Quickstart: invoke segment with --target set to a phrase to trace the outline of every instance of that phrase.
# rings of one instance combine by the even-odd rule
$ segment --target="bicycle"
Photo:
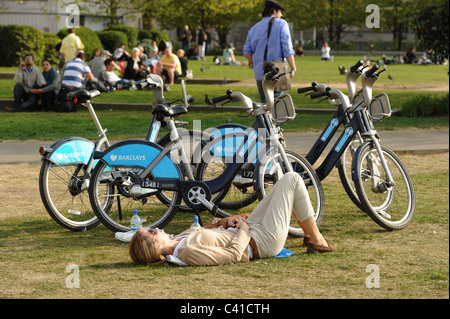
[[[68,93],[68,99],[74,100],[75,103],[87,107],[93,120],[100,138],[95,143],[81,137],[66,137],[54,143],[49,147],[40,146],[39,152],[42,156],[42,163],[39,178],[39,188],[42,201],[49,215],[60,225],[72,231],[85,231],[93,228],[98,225],[99,221],[93,212],[88,199],[89,178],[95,164],[94,152],[103,150],[111,145],[106,135],[107,129],[103,129],[90,101],[101,93],[96,90],[88,91],[84,90]]]
[[[163,104],[155,104],[152,112],[151,135],[157,136],[160,126],[167,126],[170,130],[172,145],[164,148],[151,141],[130,140],[114,144],[103,153],[92,174],[91,185],[89,189],[90,201],[94,212],[104,225],[113,231],[128,231],[130,219],[134,208],[138,208],[141,217],[149,227],[164,227],[174,218],[182,199],[195,212],[207,209],[215,216],[221,210],[211,199],[212,195],[227,188],[243,165],[249,161],[250,152],[258,141],[265,146],[268,141],[271,147],[259,149],[257,162],[269,155],[280,152],[284,167],[292,172],[292,167],[265,111],[240,92],[227,91],[227,95],[213,99],[216,103],[228,99],[242,102],[248,114],[255,117],[255,124],[251,132],[234,132],[211,141],[194,151],[194,156],[213,151],[226,140],[233,136],[243,137],[243,142],[237,148],[232,161],[221,175],[209,181],[195,180],[192,168],[182,141],[174,123],[174,118],[188,112],[184,106],[170,106]],[[323,214],[323,191],[314,171],[307,161],[298,156],[299,163],[305,170],[305,175],[318,194],[316,219],[319,224]],[[171,156],[172,151],[178,152],[180,163],[178,164]],[[223,211],[221,215],[228,215]]]
[[[91,173],[97,162],[97,158],[101,152],[111,146],[106,134],[107,129],[103,129],[90,100],[100,95],[98,90],[79,90],[68,94],[67,98],[73,103],[87,108],[93,120],[100,138],[94,142],[81,137],[67,137],[55,142],[50,147],[40,146],[39,151],[42,156],[42,163],[39,178],[39,188],[42,201],[49,215],[60,225],[72,231],[85,231],[96,227],[100,222],[94,213],[90,204],[88,192]],[[166,104],[162,91],[155,91],[155,100]],[[188,98],[183,81],[182,85],[184,106],[193,101]],[[149,80],[158,83],[162,83],[162,78],[152,75]],[[157,137],[147,134],[146,140],[156,141]],[[168,145],[170,141],[162,139],[158,142]]]
[[[234,203],[234,208],[240,208],[258,199],[260,200],[265,197],[272,187],[288,170],[280,154],[266,158],[266,162],[263,166],[261,161],[257,166],[255,160],[251,163],[246,163],[233,181],[232,186],[236,189],[236,193],[240,193],[242,197],[238,201],[231,203],[216,202],[220,208],[226,205],[230,208]],[[267,99],[267,104],[253,102],[252,103],[265,111],[268,123],[270,122],[276,135],[273,136],[284,148],[286,147],[282,132],[281,126],[291,120],[295,119],[296,115],[291,96],[286,93],[274,99],[274,89],[279,77],[283,75],[278,68],[271,64],[267,64],[265,71],[265,75],[263,78],[263,89]],[[317,214],[321,207],[323,200],[321,193],[317,192],[314,185],[317,181],[311,182],[308,174],[302,176],[306,185],[315,210]],[[226,165],[215,150],[214,155],[220,159],[207,162],[206,167],[214,166],[212,170],[221,172],[226,169]],[[292,237],[300,237],[304,235],[303,231],[298,225],[296,220],[292,218],[288,234]],[[300,162],[305,159],[293,151],[285,149],[285,152],[292,165],[296,166]],[[205,170],[201,163],[198,167],[199,179],[207,180],[214,178],[214,173],[209,173],[210,177],[203,173]],[[236,130],[245,131],[247,127],[237,124],[227,124]],[[206,103],[215,107],[218,101],[217,98],[212,101],[206,96]],[[224,96],[225,104],[233,101]],[[254,188],[250,193],[245,191]],[[222,158],[226,158],[226,154],[222,154]],[[233,155],[232,151],[228,156]],[[222,198],[218,196],[218,201]]]
[[[344,124],[344,130],[322,163],[316,170],[320,180],[324,180],[337,164],[342,182],[348,193],[354,192],[352,188],[347,189],[344,185],[349,184],[348,162],[345,158],[348,148],[352,154],[351,171],[351,178],[355,187],[356,199],[364,211],[379,225],[388,230],[403,229],[410,223],[414,215],[415,207],[415,194],[411,179],[404,165],[395,153],[380,143],[378,134],[373,124],[390,116],[391,111],[388,97],[384,92],[372,97],[372,86],[383,70],[377,73],[380,67],[377,63],[372,69],[362,74],[362,92],[355,95],[352,104],[347,96],[339,90],[327,87],[324,91],[323,86],[313,85],[308,88],[300,88],[298,92],[315,91],[309,95],[313,99],[323,97],[334,101],[338,108],[336,114],[322,133],[306,157],[312,165],[323,152],[325,147],[340,125]],[[354,143],[361,143],[355,147],[347,148]]]

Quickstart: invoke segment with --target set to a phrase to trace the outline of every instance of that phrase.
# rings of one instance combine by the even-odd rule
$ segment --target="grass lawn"
[[[96,139],[96,132],[89,114],[85,111],[70,114],[40,113],[3,114],[0,119],[0,139],[31,139],[54,140],[73,135]],[[399,109],[407,100],[420,95],[440,96],[448,93],[448,66],[438,65],[393,65],[380,77],[374,88],[374,94],[382,91],[388,92],[392,109]],[[109,129],[110,139],[117,140],[129,138],[144,138],[150,121],[150,106],[148,111],[122,111],[114,108],[114,103],[130,103],[149,104],[153,99],[153,93],[146,91],[118,91],[111,93],[104,93],[93,101],[95,108],[95,102],[111,103],[111,111],[98,110],[98,116],[103,126]],[[290,93],[296,108],[333,108],[329,103],[311,99],[297,93],[296,88],[309,85],[313,81],[320,83],[326,83],[333,87],[339,88],[346,92],[345,78],[338,71],[338,65],[352,66],[359,57],[336,56],[334,62],[324,62],[315,57],[307,56],[295,59],[299,69]],[[254,100],[258,100],[258,95],[253,78],[253,71],[247,67],[219,66],[213,64],[211,57],[206,61],[189,61],[189,67],[194,70],[194,78],[203,78],[241,80],[241,82],[227,85],[208,85],[188,84],[186,91],[196,99],[193,105],[204,105],[205,94],[211,97],[222,95],[229,89],[242,92]],[[203,129],[223,123],[229,118],[234,122],[250,126],[254,119],[238,117],[239,112],[224,112],[219,108],[209,111],[192,111],[178,119],[192,123],[193,120],[201,120]],[[381,129],[390,129],[410,127],[425,128],[439,126],[448,126],[448,117],[436,118],[414,118],[392,117],[376,126]],[[285,131],[322,130],[331,115],[310,115],[301,113],[296,120],[284,126]],[[14,80],[0,80],[0,98],[13,99]],[[170,92],[165,92],[166,101],[173,101],[181,98],[181,87],[176,83]],[[388,71],[395,81],[389,80],[387,76]],[[205,73],[200,71],[203,66],[208,66]],[[239,102],[233,105],[240,106]]]
[[[127,252],[127,245],[115,239],[113,233],[102,225],[88,232],[71,232],[60,227],[50,218],[41,202],[38,184],[40,163],[11,165],[0,165],[5,174],[0,174],[0,182],[3,186],[0,198],[3,208],[0,212],[0,298],[36,299],[55,298],[117,298],[244,299],[301,299],[306,298],[335,299],[449,299],[449,153],[424,155],[400,155],[411,176],[416,194],[416,212],[412,224],[400,231],[388,232],[378,226],[364,213],[358,210],[346,195],[335,169],[323,182],[326,201],[325,216],[320,228],[323,233],[332,239],[337,248],[336,253],[320,255],[308,255],[300,240],[288,238],[285,247],[295,252],[292,257],[280,259],[272,258],[216,267],[137,266],[132,263]],[[54,141],[67,136],[80,136],[90,139],[96,139],[96,131],[88,112],[84,110],[69,114],[24,112],[19,114],[1,113],[0,118],[0,140],[16,140],[37,139]],[[423,66],[399,65],[389,67],[388,72],[395,80],[389,81],[385,72],[375,87],[377,91],[385,91],[390,97],[392,107],[396,108],[413,95],[424,94],[442,95],[448,92],[448,66]],[[335,62],[321,62],[318,57],[297,58],[298,71],[291,94],[297,107],[315,107],[330,108],[329,104],[313,101],[297,94],[295,89],[314,81],[345,89],[344,77],[338,74],[338,65],[352,66],[359,57],[335,57]],[[221,95],[229,88],[255,98],[257,94],[251,70],[245,67],[214,66],[209,58],[207,62],[189,61],[189,67],[193,69],[195,78],[235,79],[243,81],[238,85],[189,85],[188,90],[201,105],[205,94],[211,97]],[[98,116],[110,139],[145,138],[151,115],[150,111],[117,111],[112,106],[111,110],[99,110]],[[237,112],[226,112],[219,109],[192,112],[179,118],[186,121],[201,120],[203,129],[223,123],[229,118],[234,122],[250,125],[254,119],[237,117]],[[414,118],[392,117],[378,124],[377,129],[391,129],[411,127],[423,128],[448,126],[448,116],[437,118]],[[332,115],[310,115],[301,113],[296,120],[283,127],[288,131],[322,130]],[[111,102],[149,103],[154,97],[148,92],[115,91],[101,96],[94,101]],[[170,233],[178,233],[192,224],[193,214],[179,212],[165,230]],[[0,80],[0,99],[12,98],[13,80]],[[80,288],[69,288],[66,284],[70,279],[70,264],[79,268]],[[366,284],[374,265],[379,269],[380,288],[369,288]],[[165,93],[168,101],[181,97],[180,85],[174,85],[172,91]],[[178,313],[177,304],[169,305],[169,310]],[[250,212],[257,203],[239,211]],[[204,221],[211,217],[209,213],[201,213]],[[204,73],[199,70],[203,66],[210,66]]]
[[[289,238],[284,246],[295,254],[285,259],[266,259],[215,267],[136,266],[130,260],[126,244],[115,239],[113,233],[101,225],[90,231],[75,233],[61,228],[49,217],[40,201],[38,186],[39,164],[0,165],[1,170],[12,173],[0,176],[1,185],[7,185],[0,194],[3,207],[0,213],[0,298],[137,298],[226,299],[230,298],[271,299],[335,298],[340,299],[449,299],[449,210],[448,206],[449,180],[448,153],[422,156],[401,155],[402,160],[410,172],[415,188],[417,199],[416,213],[411,225],[400,231],[388,232],[378,226],[364,213],[358,210],[347,197],[339,181],[336,170],[323,182],[326,200],[325,216],[320,228],[323,233],[332,239],[337,248],[336,253],[320,255],[308,255],[300,240]],[[180,212],[166,228],[167,232],[177,233],[192,223],[192,214]],[[79,267],[80,288],[67,288],[66,283],[71,272],[65,269],[73,264]],[[375,265],[379,270],[380,288],[367,288],[366,281],[371,273],[369,265]],[[211,215],[204,213],[202,217],[206,221]],[[251,211],[252,206],[240,211]],[[168,311],[180,311],[171,307]]]

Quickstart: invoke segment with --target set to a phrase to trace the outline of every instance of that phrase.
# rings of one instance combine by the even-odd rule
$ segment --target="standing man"
[[[252,63],[259,94],[262,102],[266,104],[266,100],[262,86],[264,57],[264,53],[267,45],[267,61],[272,61],[277,59],[286,58],[291,68],[289,75],[292,80],[296,72],[296,67],[294,57],[294,52],[288,23],[283,19],[281,19],[284,9],[278,1],[267,0],[262,15],[262,20],[253,26],[248,33],[246,42],[243,49],[244,56]],[[269,39],[267,38],[269,23],[272,18],[274,18]],[[280,95],[278,91],[275,96]]]
[[[182,49],[187,53],[190,47],[190,43],[192,39],[192,36],[190,32],[189,27],[188,25],[185,25],[180,37],[180,38],[182,45]]]
[[[14,104],[13,108],[5,107],[5,112],[20,112],[32,106],[36,105],[38,100],[38,96],[32,92],[33,89],[38,88],[44,87],[46,84],[44,77],[40,71],[34,66],[34,62],[33,58],[31,54],[27,54],[24,58],[24,60],[19,66],[14,77],[16,84],[14,87]]]
[[[75,58],[76,52],[80,49],[84,49],[84,45],[81,40],[75,33],[75,29],[71,28],[68,29],[68,34],[62,41],[61,45],[60,52],[66,63],[71,60]]]

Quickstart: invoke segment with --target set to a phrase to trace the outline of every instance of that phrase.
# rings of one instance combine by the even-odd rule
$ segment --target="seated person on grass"
[[[46,84],[44,77],[37,67],[34,66],[34,60],[32,54],[28,54],[24,56],[24,61],[20,63],[18,68],[14,77],[16,84],[14,87],[14,103],[13,108],[5,107],[5,112],[20,112],[24,111],[29,108],[35,106],[38,100],[38,95],[31,92],[32,89],[37,88],[44,87]]]
[[[181,66],[180,62],[177,56],[173,54],[170,48],[166,48],[163,55],[157,65],[157,71],[158,75],[163,76],[169,79],[169,84],[174,84],[174,80],[179,78],[182,73]]]
[[[110,84],[114,87],[117,88],[128,88],[132,86],[132,82],[131,81],[127,79],[121,78],[115,73],[116,68],[114,60],[111,58],[107,59],[106,59],[104,63],[106,68],[106,71],[102,72],[102,80],[109,83]]]

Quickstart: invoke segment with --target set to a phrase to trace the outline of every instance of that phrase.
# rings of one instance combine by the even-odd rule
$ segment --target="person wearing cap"
[[[264,55],[266,47],[268,48],[267,55],[267,61],[272,61],[278,59],[285,58],[288,62],[291,68],[289,75],[292,80],[296,72],[296,67],[294,58],[295,52],[293,48],[289,27],[287,22],[283,19],[281,19],[284,8],[278,1],[267,0],[262,15],[262,20],[256,24],[249,30],[243,50],[244,56],[252,63],[255,77],[260,97],[262,102],[266,104],[266,99],[262,87]],[[267,38],[269,23],[273,17],[274,18],[269,39]],[[276,96],[280,94],[276,92]]]
[[[93,75],[95,78],[99,78],[99,77],[101,73],[102,72],[106,70],[105,63],[106,60],[112,57],[112,54],[107,50],[103,50],[100,56],[96,57],[89,62],[89,66]]]
[[[48,58],[44,58],[42,61],[43,72],[42,73],[46,83],[45,87],[35,89],[31,89],[30,92],[34,94],[40,94],[41,98],[38,102],[42,111],[49,111],[53,109],[55,104],[57,94],[59,90],[59,84],[60,78],[59,73],[54,70],[52,61]]]

